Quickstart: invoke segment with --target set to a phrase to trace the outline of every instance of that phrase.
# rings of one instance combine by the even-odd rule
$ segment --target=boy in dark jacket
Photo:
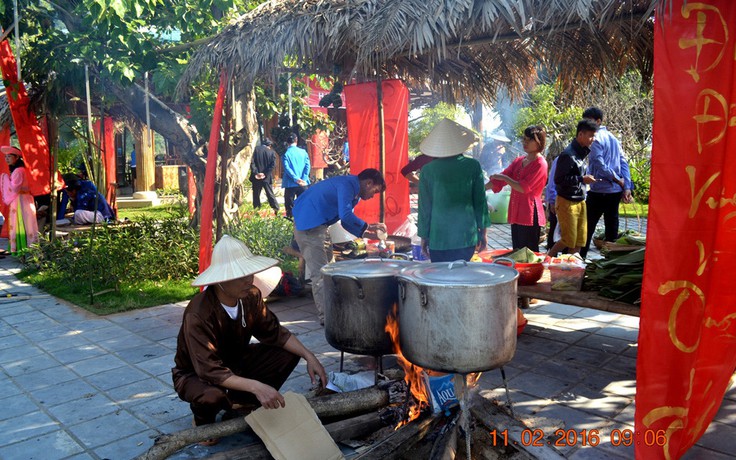
[[[549,251],[549,255],[554,257],[565,248],[571,253],[578,253],[585,243],[587,235],[587,220],[585,199],[586,191],[586,185],[595,182],[595,178],[591,175],[585,175],[585,168],[584,161],[590,151],[598,125],[593,121],[585,119],[577,123],[576,136],[564,151],[560,154],[555,171],[554,180],[557,196],[555,203],[555,210],[561,231],[561,239],[555,243]]]

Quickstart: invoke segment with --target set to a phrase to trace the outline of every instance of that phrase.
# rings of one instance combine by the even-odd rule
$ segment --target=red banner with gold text
[[[385,154],[385,168],[384,175],[387,185],[385,204],[385,222],[390,234],[403,223],[409,213],[409,183],[400,173],[401,168],[408,162],[408,90],[401,80],[387,80],[382,82],[384,118]],[[364,169],[371,168],[380,169],[379,126],[377,92],[377,84],[373,82],[345,86],[344,90],[348,100],[347,111],[348,139],[350,151],[350,174],[357,174]],[[356,208],[356,214],[368,223],[379,222],[380,202],[377,196],[370,200],[360,202]]]
[[[678,459],[703,435],[719,408],[736,365],[736,292],[733,287],[736,270],[736,51],[736,2],[729,0],[687,1],[675,0],[655,20],[654,126],[651,189],[639,342],[635,425],[637,459]]]
[[[18,81],[16,62],[13,53],[7,40],[3,40],[0,44],[0,64],[5,85],[12,116],[15,126],[20,148],[23,154],[25,164],[28,170],[31,194],[36,196],[50,193],[50,186],[49,149],[47,141],[36,116],[29,108],[29,100],[24,84]]]

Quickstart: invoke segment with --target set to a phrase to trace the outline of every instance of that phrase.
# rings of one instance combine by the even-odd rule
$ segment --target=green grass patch
[[[133,208],[126,208],[118,209],[118,219],[123,220],[127,218],[132,221],[139,220],[143,218],[154,219],[162,219],[174,216],[183,215],[187,213],[185,205],[179,204],[169,204],[165,205],[151,207]]]
[[[619,213],[620,217],[629,217],[634,218],[638,216],[641,218],[647,218],[648,214],[648,209],[649,205],[647,204],[635,202],[631,204],[623,204],[623,203],[619,205]]]
[[[198,288],[190,286],[191,280],[145,281],[140,281],[133,284],[121,284],[118,291],[109,291],[103,294],[93,296],[94,301],[90,302],[90,286],[81,279],[71,283],[68,278],[58,275],[49,275],[43,272],[27,270],[23,270],[17,276],[20,280],[38,287],[50,294],[65,300],[98,315],[105,315],[187,300],[197,294]],[[99,286],[93,286],[94,290],[98,292],[106,289]]]

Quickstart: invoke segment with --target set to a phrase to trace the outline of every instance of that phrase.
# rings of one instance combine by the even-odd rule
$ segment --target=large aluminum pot
[[[512,268],[501,265],[459,261],[450,263],[419,264],[402,270],[398,276],[400,296],[399,321],[400,346],[405,357],[415,365],[438,371],[458,373],[480,372],[500,367],[513,358],[516,346],[517,312],[517,283],[518,273]]]
[[[414,265],[414,262],[389,259],[364,259],[332,263],[322,268],[324,283],[325,309],[325,335],[329,344],[341,351],[357,354],[377,356],[393,353],[392,343],[389,335],[385,332],[386,318],[398,302],[398,285],[395,276],[404,268]]]

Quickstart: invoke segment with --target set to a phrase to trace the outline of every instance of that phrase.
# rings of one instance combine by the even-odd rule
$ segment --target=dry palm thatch
[[[527,89],[540,65],[552,70],[569,89],[616,76],[633,67],[650,73],[653,48],[652,19],[655,7],[665,5],[665,0],[271,0],[239,18],[195,53],[180,83],[180,90],[187,88],[195,78],[207,69],[225,69],[248,82],[271,77],[287,67],[295,71],[332,74],[341,79],[401,78],[415,86],[431,87],[449,100],[482,99],[492,101],[499,86],[516,95]]]

